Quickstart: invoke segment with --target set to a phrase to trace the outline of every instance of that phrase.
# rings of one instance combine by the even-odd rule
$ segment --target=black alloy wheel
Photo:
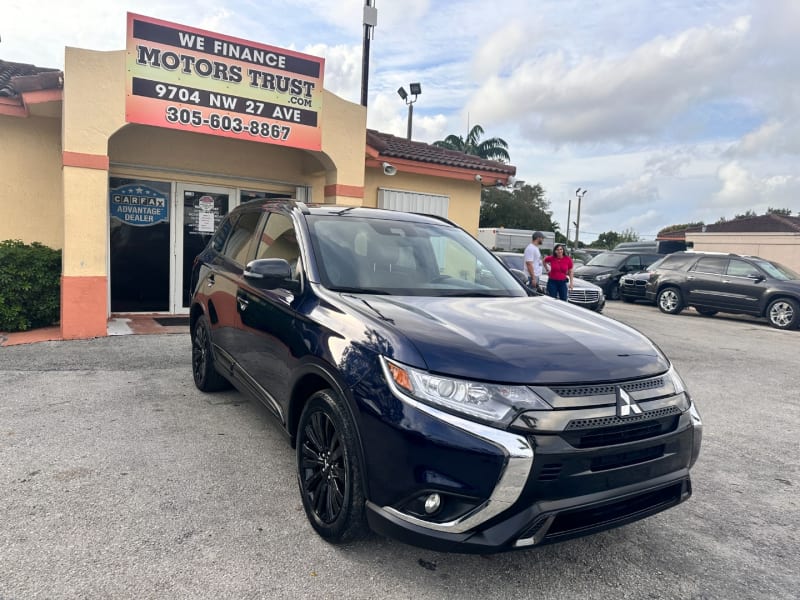
[[[297,435],[297,470],[302,503],[310,523],[320,536],[333,543],[341,543],[362,537],[367,530],[364,512],[365,499],[355,441],[355,426],[343,401],[331,390],[324,390],[314,394],[307,402],[300,419]]]
[[[796,300],[789,298],[777,298],[770,303],[766,312],[767,319],[772,326],[779,329],[795,329],[800,323],[800,305]]]
[[[231,385],[213,366],[213,353],[211,345],[211,331],[206,316],[201,314],[196,321],[191,334],[192,344],[192,370],[194,382],[198,389],[205,392],[213,392],[227,389]]]
[[[681,293],[678,288],[670,286],[664,288],[658,293],[657,300],[657,305],[662,312],[669,314],[679,314],[683,308],[683,301]]]

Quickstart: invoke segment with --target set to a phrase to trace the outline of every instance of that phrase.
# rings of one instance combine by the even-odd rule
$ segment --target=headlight
[[[605,274],[597,275],[595,278],[596,281],[604,281],[608,279],[611,275],[612,274],[607,273]]]
[[[684,393],[686,392],[686,386],[682,379],[677,372],[672,364],[669,370],[666,375],[670,379],[674,386],[675,394]]]
[[[551,406],[526,386],[519,386],[491,384],[447,377],[430,373],[403,365],[381,356],[381,362],[387,381],[394,392],[412,397],[423,402],[496,425],[508,425],[517,413],[524,410],[552,410]]]

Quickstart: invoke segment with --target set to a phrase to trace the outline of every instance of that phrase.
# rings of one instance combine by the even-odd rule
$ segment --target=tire
[[[800,306],[796,300],[789,298],[777,298],[770,303],[766,312],[766,316],[771,326],[780,329],[792,329],[797,328],[800,321]]]
[[[608,299],[613,300],[620,300],[621,297],[618,283],[613,283],[609,289]]]
[[[695,310],[700,314],[704,316],[711,317],[717,314],[718,312],[717,310],[708,308],[699,307],[695,307]]]
[[[194,382],[197,388],[204,392],[215,392],[230,388],[230,383],[214,368],[213,352],[211,344],[211,329],[205,314],[197,318],[191,333],[192,347],[192,371]]]
[[[662,312],[669,314],[677,314],[681,312],[683,308],[683,301],[681,293],[679,289],[675,287],[670,286],[662,289],[657,296],[657,305]]]
[[[310,524],[321,537],[334,544],[344,543],[364,537],[368,531],[365,515],[365,496],[356,442],[356,428],[344,401],[328,388],[311,396],[304,408],[298,426],[296,452],[298,482],[303,506]]]

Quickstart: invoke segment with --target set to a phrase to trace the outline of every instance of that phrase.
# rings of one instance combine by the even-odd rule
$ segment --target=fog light
[[[437,493],[433,493],[428,496],[425,501],[424,506],[425,512],[430,515],[438,511],[441,505],[441,496]]]

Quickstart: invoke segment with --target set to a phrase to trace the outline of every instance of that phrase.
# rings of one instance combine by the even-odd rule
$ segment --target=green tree
[[[785,208],[777,208],[769,207],[766,214],[774,214],[782,216],[791,216],[792,214],[791,209]]]
[[[443,140],[435,141],[433,145],[451,150],[453,150],[480,157],[481,158],[503,162],[509,162],[510,158],[508,151],[508,145],[506,141],[500,138],[495,137],[480,141],[484,133],[483,128],[479,125],[474,125],[465,138],[454,134],[449,135]]]
[[[706,224],[702,221],[697,222],[693,222],[682,224],[677,224],[668,226],[663,228],[658,232],[657,237],[670,232],[677,231],[682,231],[687,230],[691,228],[701,228]]]
[[[590,246],[594,248],[600,248],[611,249],[619,243],[640,241],[639,236],[633,229],[629,228],[620,233],[613,231],[609,231],[599,234],[598,239],[591,243]]]
[[[734,215],[734,220],[741,219],[756,217],[758,215],[751,209],[749,209],[743,213],[739,214]]]
[[[558,222],[553,221],[549,202],[546,198],[544,189],[538,184],[534,185],[525,185],[520,189],[510,191],[493,187],[485,187],[482,192],[479,223],[479,227],[501,227],[549,231],[554,231],[559,228]]]

